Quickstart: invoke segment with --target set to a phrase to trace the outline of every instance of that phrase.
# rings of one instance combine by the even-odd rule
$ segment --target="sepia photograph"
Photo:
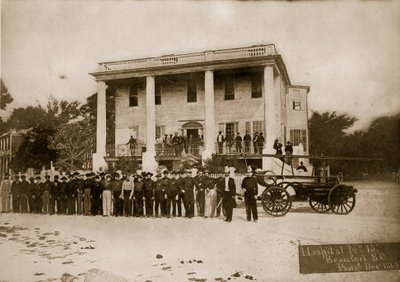
[[[400,281],[400,1],[227,1],[51,0],[1,0],[0,63],[0,281],[124,282],[131,281],[147,282],[310,281]]]

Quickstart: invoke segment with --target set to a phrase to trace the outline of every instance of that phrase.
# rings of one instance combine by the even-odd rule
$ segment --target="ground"
[[[341,273],[313,274],[300,274],[299,267],[298,246],[309,244],[379,243],[400,242],[400,185],[386,182],[357,182],[352,184],[358,189],[356,207],[350,215],[318,214],[312,211],[305,202],[295,202],[291,211],[285,216],[276,218],[269,216],[259,207],[259,223],[247,222],[244,208],[234,209],[234,217],[231,223],[224,222],[223,218],[205,219],[201,218],[187,219],[183,218],[165,219],[109,218],[102,217],[13,214],[0,214],[0,281],[84,281],[89,271],[107,271],[131,281],[330,281],[400,281],[400,270]],[[116,280],[110,276],[103,281]]]

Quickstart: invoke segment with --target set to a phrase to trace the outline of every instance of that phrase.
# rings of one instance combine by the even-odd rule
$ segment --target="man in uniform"
[[[20,179],[18,175],[16,175],[14,180],[11,186],[12,204],[14,213],[19,213],[20,211]]]
[[[52,183],[50,180],[50,175],[46,175],[45,178],[45,182],[44,182],[40,184],[41,188],[42,196],[43,209],[43,213],[48,214],[52,213],[51,212],[50,201],[51,195],[50,197],[50,192],[52,187]]]
[[[243,179],[242,184],[241,186],[244,192],[245,203],[246,207],[246,211],[247,221],[251,221],[251,215],[253,215],[253,219],[256,223],[258,219],[257,207],[257,203],[256,201],[258,193],[258,186],[256,178],[254,176],[254,171],[253,171],[250,166],[248,170],[248,175]]]
[[[242,150],[242,137],[241,137],[239,132],[237,132],[237,136],[235,138],[235,144],[236,152],[237,154],[241,154]]]
[[[101,173],[100,175],[96,175],[94,179],[95,180],[93,185],[91,189],[91,215],[94,216],[101,214],[101,208],[102,204],[101,199],[102,189],[101,182],[105,174]]]
[[[142,175],[140,173],[136,175],[134,185],[134,200],[135,216],[138,217],[143,217],[143,199],[144,201],[143,188],[144,184]]]
[[[26,175],[22,175],[21,177],[20,186],[20,197],[19,195],[20,203],[20,208],[22,213],[27,213],[28,211],[28,203],[29,187],[29,183],[26,178]]]
[[[179,176],[175,171],[173,171],[168,174],[168,186],[167,190],[166,209],[166,214],[168,218],[171,216],[171,205],[172,207],[172,216],[175,217],[176,215],[176,204],[177,200],[176,199],[178,195],[177,184]]]
[[[151,178],[153,174],[150,172],[149,171],[146,175],[145,179],[143,180],[144,184],[143,183],[143,188],[145,200],[146,217],[152,217],[153,215],[153,211],[154,191],[154,182]]]
[[[95,184],[94,178],[95,174],[92,172],[90,172],[86,174],[86,179],[83,184],[84,198],[84,215],[90,215],[91,211],[91,190],[92,188]]]
[[[60,184],[58,175],[54,175],[54,180],[51,186],[50,193],[50,214],[53,215],[54,215],[56,208],[56,204],[58,213],[60,208],[59,198]]]
[[[160,211],[161,217],[165,217],[166,211],[165,213],[166,205],[166,194],[168,187],[168,182],[163,173],[158,173],[157,176],[157,180],[155,183],[155,190],[154,188],[155,194],[155,216],[158,217],[159,215],[159,209],[160,207]]]
[[[84,188],[83,190],[84,182],[84,176],[83,174],[79,174],[79,172],[75,172],[74,174],[76,178],[77,199],[77,214],[82,215],[83,213],[84,194]]]
[[[2,212],[4,213],[8,213],[10,210],[10,196],[11,188],[13,181],[12,181],[10,176],[6,174],[4,178],[1,182],[0,186],[2,202]]]
[[[29,182],[27,191],[27,195],[29,206],[29,212],[32,213],[36,213],[35,200],[34,192],[35,184],[35,179],[32,175],[30,178],[29,176]]]
[[[40,176],[36,176],[36,177],[34,180],[34,184],[32,188],[32,193],[34,210],[33,212],[37,213],[41,213],[42,211],[42,201],[41,178]]]
[[[113,210],[114,216],[123,216],[123,197],[121,196],[122,190],[122,182],[119,178],[119,174],[115,173],[112,176],[111,183],[114,201],[113,204]]]
[[[205,179],[202,170],[199,170],[198,173],[194,179],[194,182],[196,190],[196,200],[197,212],[198,216],[204,216],[205,202]]]
[[[184,181],[184,194],[183,199],[185,210],[185,217],[190,218],[194,217],[194,181],[191,175],[191,171],[186,171]]]
[[[72,215],[75,214],[76,208],[76,204],[77,186],[78,182],[77,178],[75,174],[72,174],[71,177],[70,181],[68,181],[66,186],[67,206],[67,213],[68,215]]]
[[[177,189],[176,203],[178,215],[178,217],[181,217],[182,215],[182,205],[184,197],[185,186],[186,178],[186,172],[183,170],[179,172],[179,178],[178,178],[176,183]]]

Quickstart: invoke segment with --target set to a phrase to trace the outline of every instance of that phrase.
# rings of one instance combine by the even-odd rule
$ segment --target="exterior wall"
[[[9,173],[9,165],[12,159],[15,155],[23,141],[24,137],[24,135],[19,133],[11,132],[12,133],[7,133],[0,136],[0,178],[4,176],[7,173]]]
[[[296,129],[303,130],[307,130],[307,147],[303,149],[308,153],[309,140],[308,135],[309,137],[308,130],[308,112],[307,95],[307,91],[303,88],[299,88],[293,87],[289,89],[289,93],[287,103],[287,112],[288,118],[287,135],[290,139],[290,130]],[[294,99],[300,101],[300,109],[298,110],[293,109],[293,103]]]

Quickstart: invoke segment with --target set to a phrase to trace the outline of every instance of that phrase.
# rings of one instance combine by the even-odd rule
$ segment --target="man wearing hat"
[[[287,141],[287,143],[285,147],[285,155],[289,157],[287,157],[285,158],[287,163],[290,165],[292,163],[293,147],[291,141],[289,141],[291,140]]]
[[[21,177],[20,184],[20,202],[21,212],[23,213],[27,213],[28,211],[28,203],[29,183],[26,178],[26,175],[23,174]]]
[[[185,184],[186,180],[186,172],[183,170],[182,169],[179,173],[179,178],[178,178],[176,183],[177,189],[176,203],[178,215],[178,217],[181,217],[182,215],[182,204],[184,201]]]
[[[60,179],[59,192],[58,191],[57,206],[57,214],[66,214],[67,204],[67,179],[69,179],[65,176],[62,176]]]
[[[183,201],[185,209],[185,217],[190,218],[194,217],[194,181],[191,175],[191,171],[187,170],[185,174],[187,178],[184,178],[183,185],[184,183],[183,190]]]
[[[86,181],[85,179],[83,183],[84,199],[83,207],[84,211],[84,215],[90,215],[91,213],[91,188],[95,186],[95,182],[94,178],[95,174],[92,172],[90,172],[86,174]]]
[[[42,199],[41,182],[41,178],[40,176],[36,176],[33,182],[32,192],[33,202],[33,206],[34,208],[33,212],[36,213],[41,213],[42,211]]]
[[[94,179],[95,180],[92,186],[91,191],[91,215],[94,216],[101,214],[102,206],[101,196],[103,191],[102,192],[102,188],[101,184],[102,178],[105,174],[103,172],[99,174],[101,175],[96,175]]]
[[[122,181],[118,178],[118,174],[114,173],[113,173],[111,177],[111,183],[114,201],[113,202],[113,215],[116,216],[123,216],[123,205],[124,203],[122,195],[121,197],[122,189]]]
[[[35,213],[36,209],[35,204],[35,197],[33,191],[34,193],[35,183],[35,178],[32,176],[29,177],[29,182],[27,191],[27,195],[29,207],[29,212],[31,213]]]
[[[211,178],[209,176],[209,172],[210,171],[206,170],[204,171],[205,187],[206,192],[205,197],[205,217],[208,217],[213,218],[215,215],[217,203],[217,190],[215,186],[215,181]]]
[[[242,184],[241,186],[244,192],[245,203],[246,207],[246,211],[247,221],[251,221],[251,215],[253,215],[253,219],[256,223],[258,219],[257,207],[257,203],[256,201],[258,193],[258,184],[256,179],[254,176],[254,172],[250,166],[248,168],[248,172],[247,176],[243,179]]]
[[[67,182],[66,187],[66,192],[67,202],[67,206],[66,204],[67,209],[66,213],[69,215],[71,215],[75,214],[76,210],[76,199],[78,187],[77,186],[78,182],[77,180],[77,176],[74,174],[73,174],[69,176],[71,179]]]
[[[2,201],[2,212],[4,213],[8,213],[10,210],[10,197],[11,187],[13,182],[8,174],[6,174],[0,184],[0,188]]]
[[[196,200],[197,212],[199,216],[204,216],[205,202],[205,195],[206,179],[204,178],[203,171],[199,170],[197,175],[194,178],[194,182],[196,190]]]
[[[102,202],[103,212],[103,216],[109,216],[111,215],[112,197],[112,190],[111,179],[111,175],[107,174],[105,177],[105,179],[100,182],[100,183],[102,187]]]
[[[227,170],[225,170],[225,174],[224,178],[220,181],[218,183],[219,189],[222,193],[222,203],[226,214],[226,218],[225,221],[230,222],[232,221],[232,217],[235,198],[236,192],[236,186],[233,178],[230,177],[230,172]]]
[[[141,173],[139,173],[135,176],[134,181],[134,194],[133,198],[134,200],[135,216],[138,217],[143,217],[143,202],[144,198],[143,191],[144,182],[143,181],[143,177]]]
[[[42,201],[43,209],[43,213],[48,214],[50,214],[51,210],[50,205],[50,194],[52,183],[50,180],[50,175],[46,175],[45,178],[45,182],[41,183]]]
[[[154,189],[155,197],[155,216],[158,217],[159,215],[159,207],[160,209],[160,214],[163,218],[166,214],[166,193],[168,189],[168,182],[166,178],[165,180],[164,173],[157,173],[157,180],[155,183]]]
[[[237,134],[235,138],[235,144],[236,152],[237,154],[241,154],[242,150],[242,137],[241,137],[239,132],[237,132]]]
[[[56,204],[59,205],[60,204],[56,202],[59,200],[59,188],[60,184],[59,177],[60,176],[56,175],[54,176],[54,180],[51,185],[50,194],[50,202],[49,207],[50,211],[50,215],[54,215],[54,214],[56,210]],[[57,211],[59,208],[57,205]]]
[[[19,213],[20,211],[20,179],[18,175],[16,175],[11,187],[12,205],[14,214],[15,213]]]
[[[76,201],[77,209],[77,214],[81,215],[82,214],[83,214],[84,193],[83,184],[84,186],[84,174],[80,174],[79,172],[75,172],[74,175],[75,178],[76,176],[76,181],[77,197]]]
[[[153,215],[153,211],[154,191],[154,181],[150,178],[154,175],[150,172],[149,171],[146,175],[145,179],[142,181],[144,182],[143,187],[144,194],[145,200],[146,217],[152,217]]]
[[[171,171],[168,175],[168,186],[167,190],[166,209],[166,216],[169,218],[171,215],[171,205],[172,207],[172,216],[175,217],[176,215],[176,198],[178,194],[178,189],[177,184],[179,177],[179,173],[178,175],[175,171]]]

